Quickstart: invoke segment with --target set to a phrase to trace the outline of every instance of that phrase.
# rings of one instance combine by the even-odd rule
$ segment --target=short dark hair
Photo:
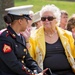
[[[68,21],[67,26],[67,30],[71,31],[72,30],[71,26],[74,26],[75,28],[75,17],[71,17]]]

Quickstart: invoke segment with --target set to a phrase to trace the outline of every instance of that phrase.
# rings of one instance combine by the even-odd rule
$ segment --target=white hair
[[[49,5],[43,6],[41,10],[40,11],[40,15],[42,18],[43,13],[47,11],[49,11],[53,13],[56,18],[57,22],[60,23],[61,14],[60,9],[53,4]]]

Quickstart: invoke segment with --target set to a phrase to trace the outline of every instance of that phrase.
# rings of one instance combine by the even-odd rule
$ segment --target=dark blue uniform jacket
[[[32,71],[37,70],[37,74],[38,73],[42,71],[38,66],[36,62],[31,58],[26,47],[23,43],[19,37],[9,25],[5,31],[1,33],[0,38],[0,75],[34,75],[34,72]]]

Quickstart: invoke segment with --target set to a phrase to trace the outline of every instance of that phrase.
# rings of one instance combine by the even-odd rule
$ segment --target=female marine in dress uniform
[[[26,42],[22,42],[21,38],[20,40],[21,35],[20,32],[25,31],[26,28],[28,24],[28,20],[29,20],[31,19],[28,14],[29,12],[32,7],[32,5],[27,5],[29,6],[24,6],[14,7],[6,9],[4,9],[8,12],[7,15],[4,16],[4,19],[7,24],[8,24],[12,23],[11,24],[10,26],[9,24],[5,31],[3,31],[0,35],[0,75],[35,75],[33,74],[38,75],[43,75],[42,71],[37,64],[30,56],[26,47]],[[24,39],[23,36],[22,39]]]

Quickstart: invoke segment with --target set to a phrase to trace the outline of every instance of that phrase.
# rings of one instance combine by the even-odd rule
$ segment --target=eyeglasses
[[[51,21],[55,19],[55,17],[51,16],[47,16],[49,17],[41,17],[41,21],[46,21],[46,19],[49,21]]]

